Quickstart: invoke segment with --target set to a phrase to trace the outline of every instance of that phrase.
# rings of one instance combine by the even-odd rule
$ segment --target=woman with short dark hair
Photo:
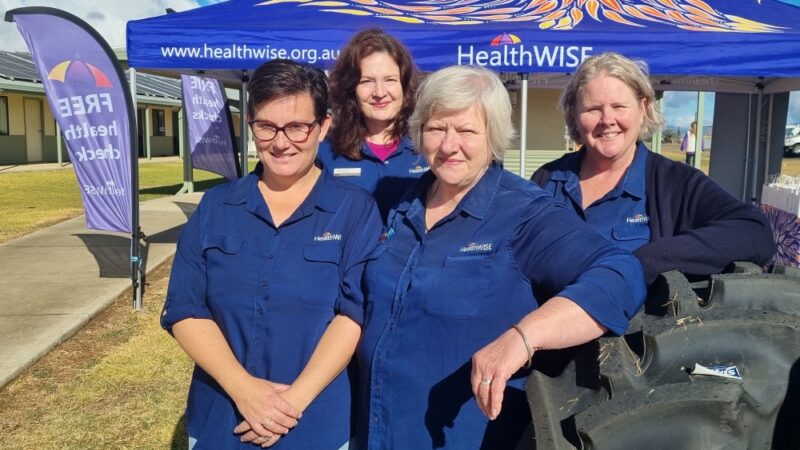
[[[250,82],[247,114],[260,160],[255,170],[245,177],[210,189],[184,228],[177,249],[161,322],[196,363],[185,416],[191,449],[252,449],[254,444],[288,449],[311,448],[339,449],[347,445],[350,435],[351,392],[346,366],[359,339],[363,317],[363,297],[360,284],[364,261],[379,239],[382,224],[374,201],[368,193],[333,178],[315,164],[317,149],[330,125],[326,76],[319,69],[285,60],[273,60],[257,68]]]

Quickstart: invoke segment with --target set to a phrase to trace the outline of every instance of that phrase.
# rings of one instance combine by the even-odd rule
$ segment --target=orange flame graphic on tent
[[[781,32],[782,28],[740,17],[716,9],[704,0],[497,0],[479,4],[472,0],[429,0],[402,4],[391,0],[266,0],[256,5],[265,6],[294,2],[303,7],[317,7],[325,11],[360,16],[373,16],[408,23],[436,23],[444,25],[475,25],[489,23],[524,22],[537,24],[540,29],[573,30],[585,19],[601,22],[607,21],[634,27],[647,27],[647,23],[660,23],[691,31],[702,31],[764,33]],[[798,0],[778,0],[785,3]]]
[[[109,79],[102,71],[92,64],[77,60],[65,60],[53,67],[48,74],[47,79],[63,82],[66,82],[68,77],[73,80],[90,79],[94,82],[96,87],[113,87]]]

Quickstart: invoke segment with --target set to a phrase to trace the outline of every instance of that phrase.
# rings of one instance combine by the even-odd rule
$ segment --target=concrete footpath
[[[130,235],[89,230],[85,226],[85,216],[78,217],[9,242],[0,246],[0,387],[5,385],[56,345],[72,335],[93,317],[103,310],[117,297],[131,286],[129,263]],[[152,200],[140,203],[140,221],[142,230],[148,237],[148,243],[142,250],[148,272],[173,255],[180,230],[196,207],[202,194],[195,193]]]

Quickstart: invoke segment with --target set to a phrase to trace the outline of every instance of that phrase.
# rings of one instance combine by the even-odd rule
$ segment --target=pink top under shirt
[[[382,161],[385,161],[398,147],[399,141],[395,141],[389,144],[377,144],[366,141],[366,144],[375,155],[378,158]]]

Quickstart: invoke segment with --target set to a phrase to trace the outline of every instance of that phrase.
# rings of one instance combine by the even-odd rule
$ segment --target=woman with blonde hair
[[[750,261],[763,265],[775,251],[771,229],[765,217],[759,210],[736,199],[699,170],[649,151],[644,142],[663,122],[645,66],[616,53],[605,53],[584,60],[562,93],[560,104],[571,138],[583,144],[580,149],[542,167],[533,174],[532,180],[566,204],[596,231],[614,244],[634,253],[644,265],[646,283],[651,284],[660,273],[679,269],[691,278],[718,273],[735,261]]]

